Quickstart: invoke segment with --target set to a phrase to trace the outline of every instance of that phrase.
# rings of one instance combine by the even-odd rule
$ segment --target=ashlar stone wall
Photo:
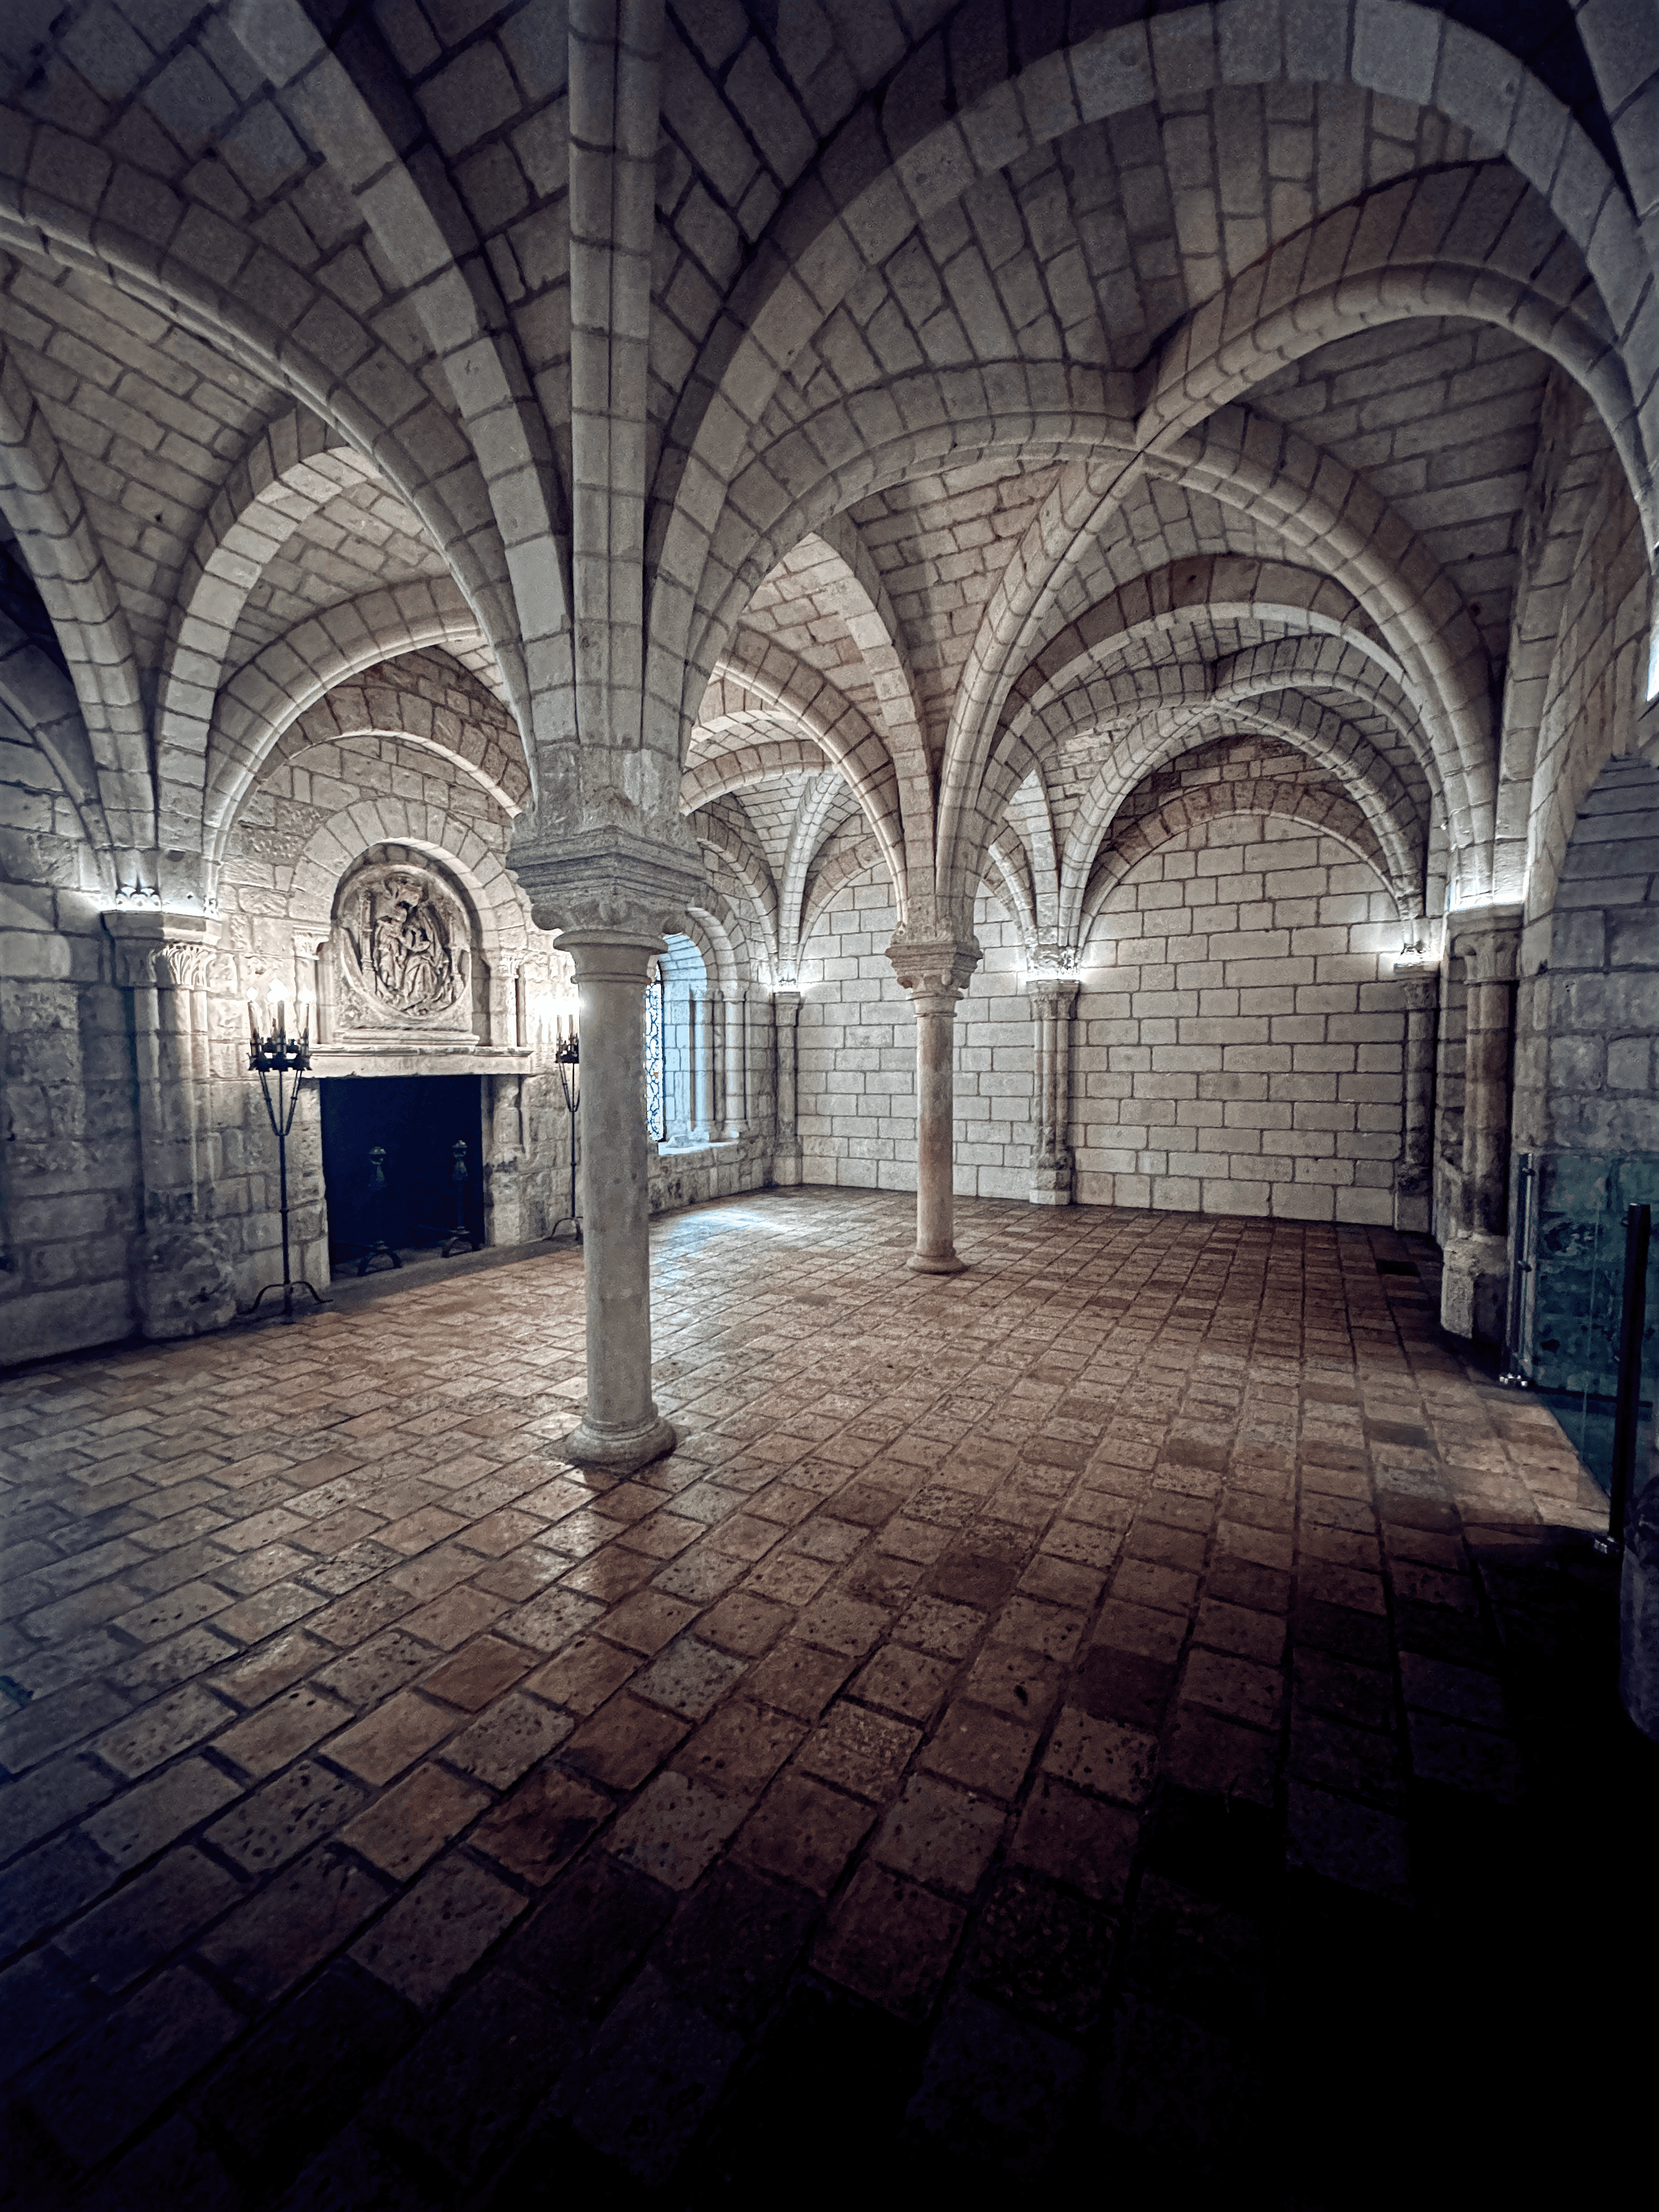
[[[873,869],[839,888],[805,940],[799,971],[802,1001],[798,1024],[798,1112],[805,1182],[903,1191],[915,1188],[915,1023],[910,1002],[898,983],[886,951],[897,921],[890,883]],[[1029,1195],[1031,1144],[1032,1027],[1023,986],[1024,959],[1017,927],[995,902],[981,894],[974,927],[984,956],[957,1009],[954,1187],[958,1195],[1024,1200]]]
[[[1079,1200],[1088,1202],[1342,1221],[1391,1222],[1402,1133],[1405,1010],[1393,969],[1401,944],[1397,908],[1375,869],[1346,844],[1283,817],[1220,815],[1193,825],[1138,862],[1105,902],[1082,956],[1073,1055],[1073,1131]]]

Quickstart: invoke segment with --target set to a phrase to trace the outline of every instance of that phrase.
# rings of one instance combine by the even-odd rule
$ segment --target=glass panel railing
[[[1586,1468],[1604,1491],[1611,1484],[1615,1405],[1624,1304],[1627,1211],[1633,1205],[1649,1205],[1659,1215],[1659,1154],[1534,1152],[1521,1155],[1517,1164],[1516,1271],[1512,1286],[1510,1364],[1551,1407]],[[1659,1239],[1648,1255],[1637,1462],[1638,1487],[1645,1470],[1659,1370]]]

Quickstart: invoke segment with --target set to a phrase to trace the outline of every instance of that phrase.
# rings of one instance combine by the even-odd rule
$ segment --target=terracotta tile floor
[[[6,1510],[0,1740],[0,2014],[15,2202],[171,2207],[503,2206],[563,2202],[548,2177],[701,2203],[778,2173],[934,2172],[985,2160],[1030,2175],[1109,2151],[1120,2174],[1227,2171],[1258,2124],[1264,2080],[1340,2160],[1347,2121],[1442,2057],[1469,2089],[1465,2033],[1501,2035],[1515,1966],[1492,1921],[1526,1914],[1535,1880],[1577,1881],[1563,1793],[1625,1789],[1583,1747],[1616,1741],[1606,1686],[1608,1584],[1583,1538],[1606,1514],[1547,1413],[1497,1389],[1438,1338],[1426,1240],[1227,1218],[963,1203],[958,1279],[908,1276],[909,1200],[810,1191],[722,1203],[655,1231],[659,1395],[683,1435],[673,1458],[611,1487],[559,1456],[582,1389],[580,1261],[566,1252],[293,1326],[64,1362],[0,1383]],[[1279,2160],[1279,2202],[1358,2202],[1364,2161],[1330,2196]],[[1400,1976],[1413,1989],[1410,2053],[1398,2045]]]

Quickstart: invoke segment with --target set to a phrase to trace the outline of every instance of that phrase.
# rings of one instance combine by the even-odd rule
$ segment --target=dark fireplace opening
[[[480,1245],[483,1239],[481,1079],[475,1076],[390,1077],[328,1077],[320,1080],[321,1127],[331,1272],[349,1272],[378,1243],[403,1255],[437,1250],[456,1232],[458,1193],[464,1227]],[[456,1145],[465,1144],[465,1183],[455,1182]],[[376,1188],[373,1153],[383,1150],[384,1189]]]

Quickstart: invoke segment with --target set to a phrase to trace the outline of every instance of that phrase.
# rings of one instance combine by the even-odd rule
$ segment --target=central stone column
[[[574,1462],[619,1474],[629,1472],[672,1450],[677,1436],[652,1399],[647,1148],[645,1104],[643,996],[652,960],[665,952],[664,937],[706,890],[695,854],[611,824],[550,846],[527,839],[514,857],[514,871],[529,894],[535,926],[558,933],[558,950],[572,957],[580,1005],[582,1140],[580,1173],[586,1298],[587,1408],[563,1449]]]
[[[1464,962],[1466,989],[1465,1085],[1462,1133],[1462,1214],[1458,1233],[1446,1246],[1442,1299],[1442,1325],[1452,1334],[1501,1345],[1505,1334],[1509,1269],[1507,1229],[1511,1036],[1521,919],[1519,908],[1504,908],[1455,931],[1451,950]]]
[[[586,1294],[587,1404],[582,1424],[565,1440],[564,1450],[577,1462],[625,1473],[672,1450],[677,1436],[650,1396],[651,1334],[648,1231],[649,1203],[644,1105],[643,995],[652,960],[665,950],[661,940],[647,936],[578,930],[562,933],[559,948],[573,956],[580,1006],[582,1141],[580,1164]]]
[[[917,1232],[915,1249],[907,1264],[915,1272],[939,1274],[959,1273],[965,1265],[955,1253],[953,1239],[954,1201],[954,1012],[981,955],[977,941],[941,937],[927,939],[901,929],[887,950],[898,981],[913,1001],[917,1024]]]

